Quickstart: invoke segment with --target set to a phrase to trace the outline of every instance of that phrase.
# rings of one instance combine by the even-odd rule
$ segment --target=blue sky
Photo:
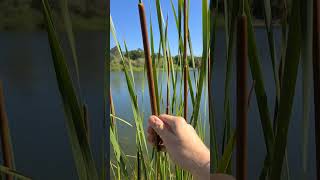
[[[111,14],[117,33],[117,37],[120,42],[122,47],[125,39],[129,50],[135,49],[143,47],[142,42],[140,25],[138,7],[138,0],[111,0],[110,4],[111,10]],[[190,0],[190,12],[189,23],[190,33],[192,40],[193,49],[193,53],[198,56],[202,54],[202,36],[201,1],[197,0]],[[174,15],[171,7],[170,0],[161,0],[161,4],[164,17],[165,19],[168,14],[168,36],[170,47],[172,54],[176,55],[178,51],[178,35],[174,18]],[[159,40],[159,35],[155,2],[155,0],[145,0],[143,1],[146,11],[148,24],[150,21],[150,11],[152,15],[152,23],[154,32],[155,44],[157,50],[160,41]],[[111,41],[110,43],[111,47],[116,46],[111,35]],[[176,9],[177,7],[177,0],[173,0]]]

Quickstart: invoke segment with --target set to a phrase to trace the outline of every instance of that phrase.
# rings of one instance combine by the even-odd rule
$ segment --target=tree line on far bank
[[[129,51],[127,52],[123,52],[123,55],[131,62],[133,66],[144,66],[144,52],[141,48],[137,48],[139,49]],[[116,47],[115,47],[110,50],[111,64],[121,64],[120,55]],[[201,57],[198,56],[194,56],[193,58],[195,67],[200,67],[201,63]],[[178,54],[174,56],[172,56],[173,63],[177,65],[181,64],[180,63]],[[193,67],[193,62],[191,56],[188,56],[188,62],[190,67]],[[155,55],[156,59],[161,58],[162,60],[163,56],[160,54],[156,53]]]

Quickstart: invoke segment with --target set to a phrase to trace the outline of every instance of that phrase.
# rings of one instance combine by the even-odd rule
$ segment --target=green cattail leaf
[[[279,106],[279,110],[276,123],[277,123],[277,129],[275,139],[274,147],[272,155],[272,165],[270,171],[270,179],[280,179],[286,149],[288,128],[290,123],[293,102],[294,98],[297,75],[300,57],[301,32],[300,11],[300,0],[293,0],[291,15],[289,19],[289,27],[287,48],[285,64],[284,68],[283,79],[281,89],[281,97]]]
[[[26,176],[21,174],[21,173],[18,172],[14,170],[8,168],[4,166],[0,165],[0,172],[8,175],[12,175],[14,177],[19,180],[32,180],[32,178]]]
[[[71,145],[76,166],[79,178],[80,180],[94,179],[92,180],[98,179],[98,175],[95,166],[87,136],[86,130],[83,117],[82,107],[80,104],[74,88],[72,80],[71,80],[69,71],[62,49],[59,43],[58,37],[55,28],[53,24],[52,15],[49,4],[47,0],[43,0],[43,11],[47,27],[49,43],[51,48],[51,52],[57,80],[59,89],[62,99],[66,117],[66,121]]]
[[[229,139],[224,152],[223,155],[220,160],[218,165],[217,172],[218,173],[227,173],[227,169],[229,166],[232,156],[236,141],[236,134],[234,131],[231,135],[230,139]]]
[[[310,108],[311,98],[310,100],[311,94],[311,84],[310,79],[312,79],[312,41],[313,25],[312,20],[313,14],[312,1],[308,1],[304,2],[301,2],[301,31],[303,42],[302,41],[301,52],[302,78],[302,91],[303,103],[302,132],[303,130],[302,137],[302,175],[301,179],[308,179],[308,149],[309,139],[308,141],[309,134]]]

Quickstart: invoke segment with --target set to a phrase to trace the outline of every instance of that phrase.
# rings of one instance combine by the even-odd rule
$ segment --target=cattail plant
[[[4,95],[3,91],[2,82],[0,82],[0,125],[1,135],[2,149],[4,166],[5,166],[8,168],[13,169],[13,153],[10,141],[10,134],[8,120],[5,108],[4,102]],[[13,176],[9,175],[6,175],[6,180],[13,180]]]
[[[48,0],[42,0],[43,11],[49,43],[51,50],[52,60],[54,67],[56,77],[63,104],[65,110],[66,120],[67,129],[69,133],[69,138],[72,149],[73,155],[77,169],[79,179],[85,180],[90,179],[94,180],[98,179],[98,174],[92,154],[91,148],[89,142],[87,138],[87,132],[84,121],[83,110],[82,104],[81,104],[72,79],[70,73],[63,50],[61,46],[55,26],[53,22],[53,13],[49,4]]]
[[[138,5],[140,18],[141,29],[143,42],[145,58],[147,73],[148,82],[149,92],[151,107],[152,115],[158,115],[158,113],[156,97],[154,85],[154,81],[152,67],[152,62],[150,54],[150,48],[148,39],[148,35],[147,24],[144,6],[142,2],[141,1]],[[159,145],[160,141],[160,139],[157,135],[157,145]],[[157,149],[160,150],[159,146],[157,146]]]
[[[314,109],[315,115],[315,129],[316,159],[316,163],[317,179],[320,179],[320,34],[319,36],[320,30],[320,3],[318,0],[314,0],[313,5],[313,69],[314,91],[314,99],[315,111]]]
[[[110,114],[114,115],[115,113],[114,105],[112,95],[111,88],[109,91],[109,98],[110,110]],[[115,119],[116,118],[112,117],[110,119],[110,126],[113,130],[115,126]]]
[[[169,114],[170,106],[170,69],[171,71],[170,67],[170,63],[171,59],[169,52],[168,54],[168,50],[165,51],[166,55],[166,59],[167,73],[167,82],[166,86],[167,84],[166,95],[166,114]],[[166,20],[165,35],[165,39],[167,39],[168,31],[168,15]]]
[[[241,15],[238,20],[237,39],[237,152],[236,156],[237,160],[237,176],[236,176],[238,180],[247,180],[247,115],[248,112],[247,107],[248,103],[247,80],[248,80],[247,75],[247,68],[248,64],[247,59],[248,54],[247,53],[248,48],[247,37],[247,20],[246,15]]]
[[[187,50],[187,41],[188,33],[187,35],[188,30],[187,17],[187,0],[184,0],[184,35],[184,50],[183,54],[184,64],[184,117],[187,122],[188,103],[188,67]]]

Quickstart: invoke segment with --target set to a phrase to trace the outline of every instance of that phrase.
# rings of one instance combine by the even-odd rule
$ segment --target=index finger
[[[166,114],[163,114],[159,116],[159,120],[160,119],[164,122],[170,126],[170,127],[175,129],[178,126],[176,125],[182,122],[185,122],[184,118],[178,116],[174,116]]]

